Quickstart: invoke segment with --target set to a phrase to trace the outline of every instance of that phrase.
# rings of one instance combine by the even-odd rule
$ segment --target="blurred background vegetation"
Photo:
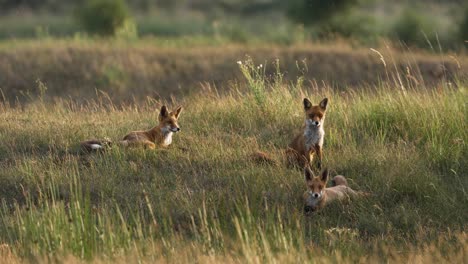
[[[261,41],[287,45],[308,41],[323,41],[340,38],[349,39],[362,44],[374,44],[382,40],[400,41],[410,47],[453,50],[463,49],[468,39],[468,6],[464,0],[397,0],[393,1],[377,0],[333,0],[329,1],[311,0],[178,0],[138,0],[125,2],[121,0],[0,0],[0,39],[11,38],[73,37],[86,35],[119,35],[132,38],[149,36],[166,37],[194,36],[220,39],[238,43]]]
[[[78,263],[97,257],[98,263],[126,263],[143,258],[154,264],[161,257],[176,263],[221,262],[240,263],[275,262],[392,263],[407,263],[417,259],[422,263],[465,263],[468,247],[467,173],[468,147],[466,89],[468,81],[468,9],[466,0],[32,0],[0,0],[0,182],[0,257],[1,263],[18,263],[5,257],[31,258],[28,263],[36,263],[42,255],[50,262],[71,262],[59,256],[74,256]],[[326,160],[333,173],[344,173],[353,188],[373,192],[369,199],[332,206],[312,218],[303,216],[300,197],[305,185],[301,173],[282,166],[260,166],[247,160],[254,151],[264,150],[280,161],[285,146],[303,120],[299,113],[303,96],[315,101],[326,96],[332,100],[327,120]],[[112,149],[103,155],[80,155],[78,142],[86,139],[109,137],[115,141],[130,131],[152,127],[162,103],[172,106],[181,105],[186,109],[180,120],[183,130],[171,149],[153,151]]]

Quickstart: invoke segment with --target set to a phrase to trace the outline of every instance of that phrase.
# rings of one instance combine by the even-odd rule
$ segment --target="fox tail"
[[[109,138],[105,138],[103,139],[94,139],[83,141],[80,143],[81,149],[82,150],[87,153],[97,152],[101,152],[106,150],[112,146],[112,142]]]
[[[251,155],[251,159],[258,164],[262,164],[275,165],[275,166],[279,164],[279,162],[275,159],[271,157],[268,153],[260,151],[256,151]]]
[[[348,186],[348,183],[345,177],[341,175],[336,175],[338,176],[333,177],[332,182],[332,186],[334,186],[343,185]]]

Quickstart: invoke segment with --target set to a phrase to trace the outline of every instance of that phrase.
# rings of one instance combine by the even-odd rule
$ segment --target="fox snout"
[[[322,195],[321,196],[321,192],[316,192],[310,191],[309,194],[313,199],[320,199]]]
[[[179,132],[181,130],[179,126],[175,125],[167,125],[162,128],[163,133],[169,133],[167,132],[175,133]]]
[[[307,119],[307,125],[313,127],[319,127],[321,124],[321,122],[317,120]]]
[[[303,208],[305,214],[307,214],[311,213],[315,211],[315,208],[311,206],[306,206],[308,205],[304,206],[304,210]]]

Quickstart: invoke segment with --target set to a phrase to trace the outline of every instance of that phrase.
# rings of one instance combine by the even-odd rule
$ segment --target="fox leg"
[[[309,167],[312,159],[313,158],[312,154],[308,154],[304,155],[299,155],[298,158],[298,162],[300,166],[300,168]]]
[[[148,140],[146,140],[141,143],[143,144],[145,148],[152,149],[152,150],[156,148],[156,145],[152,142]]]
[[[311,164],[314,158],[314,151],[311,151],[305,155],[304,158],[304,168],[305,166],[310,167]]]
[[[315,151],[317,155],[317,168],[320,169],[321,169],[322,165],[322,158],[323,156],[322,147],[318,145],[315,146]]]
[[[148,140],[139,140],[135,141],[129,140],[123,140],[119,143],[123,146],[128,147],[139,147],[143,146],[145,148],[151,149],[155,149],[156,147],[156,145],[152,142]]]

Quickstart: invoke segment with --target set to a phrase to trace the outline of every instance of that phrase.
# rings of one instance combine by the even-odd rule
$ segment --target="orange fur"
[[[303,131],[295,137],[292,140],[285,151],[285,154],[287,158],[287,162],[289,166],[295,166],[302,168],[311,164],[315,153],[318,157],[317,166],[320,170],[322,164],[323,152],[322,148],[325,133],[323,127],[327,105],[328,105],[328,99],[324,98],[318,105],[314,105],[306,98],[303,99],[303,104],[305,116],[305,121],[303,127]],[[267,153],[259,151],[253,154],[253,159],[259,163],[264,163],[277,164],[278,162],[269,156]]]
[[[320,176],[314,176],[310,168],[306,167],[304,170],[306,185],[307,183],[307,190],[303,196],[305,205],[304,210],[306,213],[316,211],[321,209],[331,202],[339,200],[343,200],[360,196],[365,196],[369,194],[360,192],[355,191],[347,186],[347,182],[344,176],[338,175],[332,178],[336,185],[328,188],[326,187],[328,179],[328,171],[329,170],[325,169]]]
[[[336,175],[338,176],[333,177],[332,181],[332,185],[334,186],[343,185],[348,186],[347,180],[344,176],[340,175]]]
[[[172,142],[172,134],[180,131],[180,129],[177,122],[183,107],[178,107],[175,111],[169,112],[166,106],[163,105],[158,118],[160,124],[148,130],[138,131],[133,131],[124,136],[123,140],[118,142],[119,145],[133,147],[131,146],[153,149],[160,147],[168,147]],[[89,151],[96,150],[100,150],[106,147],[103,140],[88,140],[81,143],[82,149]]]
[[[314,154],[317,154],[318,159],[317,166],[320,170],[323,157],[322,146],[323,148],[324,132],[323,125],[325,118],[326,111],[329,99],[325,98],[317,105],[313,105],[306,97],[303,101],[305,117],[304,131],[296,136],[289,145],[286,152],[290,165],[298,165],[301,167],[309,166],[313,160]]]

